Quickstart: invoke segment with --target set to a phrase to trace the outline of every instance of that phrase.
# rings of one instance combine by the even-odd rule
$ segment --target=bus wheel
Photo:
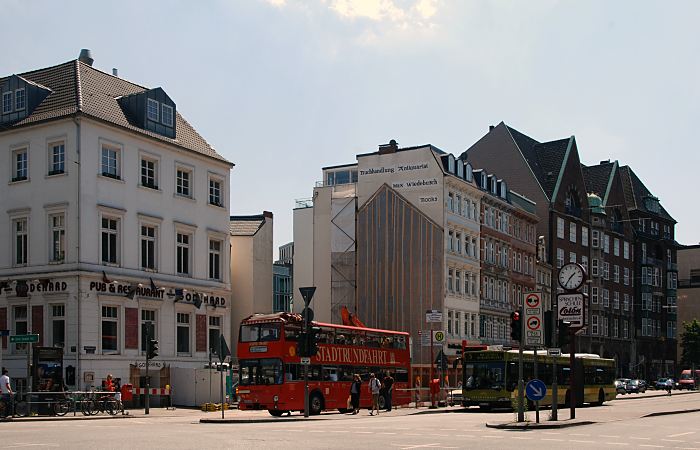
[[[323,409],[323,399],[322,395],[316,392],[310,395],[309,404],[309,411],[311,415],[319,415]]]
[[[273,416],[274,417],[280,417],[287,411],[277,410],[268,410],[269,414]]]
[[[602,406],[605,400],[605,395],[603,389],[601,389],[599,390],[598,401],[594,404],[597,406]]]

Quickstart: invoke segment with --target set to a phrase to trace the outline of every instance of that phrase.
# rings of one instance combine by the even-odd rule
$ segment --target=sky
[[[81,48],[90,48],[96,68],[108,72],[118,67],[120,77],[148,87],[162,87],[176,103],[178,110],[218,152],[235,164],[231,174],[231,215],[274,213],[274,248],[292,240],[292,213],[296,199],[310,198],[324,166],[356,162],[355,155],[373,151],[393,138],[403,147],[429,143],[458,156],[501,121],[542,142],[575,135],[582,162],[590,165],[609,158],[631,167],[677,221],[676,239],[683,244],[700,243],[700,208],[693,207],[700,159],[694,138],[700,107],[700,33],[697,26],[700,3],[695,1],[417,0],[335,0],[69,1],[3,0],[2,11],[4,43],[0,76],[19,73],[76,59]]]

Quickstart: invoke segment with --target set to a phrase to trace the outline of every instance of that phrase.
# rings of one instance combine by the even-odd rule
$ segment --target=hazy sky
[[[75,59],[81,48],[91,48],[97,68],[109,73],[116,66],[122,78],[150,87],[163,86],[188,121],[223,155],[236,164],[231,175],[231,214],[274,213],[275,247],[292,240],[292,210],[295,198],[309,198],[323,166],[354,162],[356,154],[376,150],[378,145],[395,138],[402,147],[430,143],[457,156],[488,131],[488,125],[502,121],[540,141],[575,135],[583,164],[613,158],[630,165],[678,222],[676,238],[682,243],[699,243],[700,208],[695,205],[700,163],[695,136],[699,116],[700,43],[697,20],[700,15],[700,1],[590,1],[333,0],[149,1],[3,1],[2,6],[4,47],[0,65],[0,76],[18,73]]]

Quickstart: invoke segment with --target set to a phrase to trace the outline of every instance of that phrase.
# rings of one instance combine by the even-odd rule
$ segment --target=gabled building
[[[152,387],[165,387],[173,370],[201,368],[208,360],[209,349],[218,346],[220,334],[230,338],[229,205],[229,177],[232,166],[184,118],[164,89],[145,87],[94,68],[87,52],[81,52],[81,58],[50,67],[0,78],[0,149],[7,163],[0,166],[0,244],[6,251],[0,253],[0,327],[15,335],[38,333],[40,346],[63,347],[66,384],[72,389],[84,390],[99,385],[108,373],[138,387],[144,380],[147,336],[159,340],[159,357],[151,363]],[[3,338],[3,362],[20,388],[28,387],[27,360],[32,349],[25,344],[10,344]]]
[[[625,202],[635,239],[634,243],[635,263],[635,336],[636,352],[639,356],[634,370],[635,374],[646,379],[653,379],[664,376],[676,376],[678,371],[676,364],[677,332],[677,291],[678,283],[677,244],[674,230],[676,222],[661,204],[659,198],[654,196],[629,166],[622,166],[620,170]]]

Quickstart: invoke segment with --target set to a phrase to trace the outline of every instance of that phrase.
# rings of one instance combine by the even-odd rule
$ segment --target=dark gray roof
[[[76,114],[82,114],[138,133],[230,164],[227,160],[215,151],[211,146],[178,112],[176,116],[176,135],[174,139],[137,127],[131,124],[117,101],[118,97],[134,94],[148,90],[144,87],[100,71],[77,60],[73,60],[56,66],[19,74],[22,78],[45,87],[53,91],[27,117],[20,121],[9,125],[4,129],[14,129],[40,122],[62,118]],[[0,78],[1,85],[10,77]]]
[[[610,162],[601,162],[601,164],[590,166],[581,165],[582,172],[587,192],[595,194],[604,200],[610,178],[613,172],[614,163]]]
[[[654,196],[629,166],[621,166],[620,170],[625,198],[628,210],[636,210],[654,213],[646,209],[643,199],[650,196],[654,197]],[[676,222],[674,218],[668,213],[661,204],[658,215],[663,218],[670,221]]]
[[[230,234],[233,236],[254,236],[260,228],[265,224],[266,217],[262,214],[258,215],[242,216],[230,216]]]

